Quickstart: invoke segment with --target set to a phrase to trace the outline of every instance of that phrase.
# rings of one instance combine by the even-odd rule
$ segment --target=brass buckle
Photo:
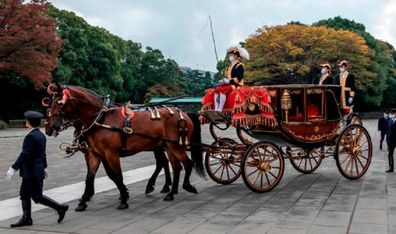
[[[133,129],[128,127],[124,127],[124,129],[123,129],[126,134],[132,134],[133,133]]]

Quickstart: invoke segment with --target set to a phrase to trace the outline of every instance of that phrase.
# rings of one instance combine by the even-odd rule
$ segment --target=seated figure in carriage
[[[222,111],[227,99],[227,95],[239,86],[243,86],[244,70],[244,65],[240,61],[241,58],[249,59],[249,54],[245,48],[239,47],[232,47],[227,50],[231,64],[225,71],[225,78],[220,81],[220,86],[214,90],[214,95],[215,111]]]

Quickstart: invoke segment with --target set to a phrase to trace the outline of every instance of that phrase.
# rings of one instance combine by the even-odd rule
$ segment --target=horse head
[[[47,135],[52,136],[57,136],[62,131],[71,125],[76,126],[77,121],[80,127],[86,125],[96,113],[100,107],[102,100],[100,96],[83,88],[75,86],[63,86],[58,83],[56,84],[50,84],[47,89],[48,93],[50,96],[43,99],[42,104],[47,107],[47,118],[45,124],[45,130]]]
[[[42,101],[42,105],[47,108],[47,117],[45,123],[45,131],[47,135],[52,136],[56,136],[62,131],[67,128],[65,118],[65,110],[68,109],[65,104],[66,104],[70,96],[70,92],[68,88],[63,86],[59,83],[55,84],[54,83],[47,86],[47,91],[50,96],[43,99]]]

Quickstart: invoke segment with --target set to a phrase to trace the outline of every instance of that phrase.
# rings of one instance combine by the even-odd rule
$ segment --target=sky
[[[311,24],[320,20],[338,16],[354,20],[365,25],[368,32],[378,39],[384,40],[396,47],[396,0],[110,0],[48,0],[56,7],[74,12],[85,19],[89,24],[102,27],[123,38],[142,44],[143,48],[147,46],[161,50],[165,57],[173,59],[181,66],[187,66],[192,68],[212,71],[216,71],[216,61],[208,17],[210,13],[212,19],[217,51],[220,59],[224,58],[226,49],[243,41],[260,28],[266,25],[270,26],[285,24],[291,21],[298,21],[305,24]]]

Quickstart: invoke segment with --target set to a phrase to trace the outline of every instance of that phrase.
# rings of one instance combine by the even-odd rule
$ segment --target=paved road
[[[131,194],[130,209],[122,211],[116,210],[118,191],[114,189],[96,194],[87,211],[82,213],[70,211],[62,224],[56,224],[56,218],[52,210],[44,209],[33,213],[34,226],[16,230],[8,229],[9,224],[18,218],[0,221],[0,233],[125,233],[348,233],[396,233],[396,174],[388,174],[384,172],[387,168],[386,151],[379,151],[379,135],[376,131],[376,121],[370,120],[364,122],[370,133],[374,143],[374,154],[372,163],[366,175],[359,180],[351,181],[342,177],[336,167],[334,160],[330,158],[326,159],[315,173],[308,175],[303,175],[294,170],[288,162],[281,182],[273,191],[262,194],[253,193],[245,187],[241,178],[233,184],[225,186],[217,184],[209,179],[205,180],[193,175],[192,182],[199,189],[199,194],[190,194],[180,189],[174,201],[168,202],[161,201],[164,195],[158,192],[163,183],[163,176],[157,181],[157,190],[150,195],[144,195],[144,190],[147,180],[128,185]],[[57,147],[60,141],[70,140],[71,132],[67,132],[55,139],[48,139],[48,158],[50,177],[46,183],[45,189],[51,189],[83,181],[85,174],[85,165],[81,154],[66,160]],[[9,130],[0,132],[0,170],[5,172],[9,165],[16,156],[21,145],[22,137],[16,137],[24,134],[24,130]],[[152,153],[143,153],[136,156],[123,159],[122,164],[124,170],[130,170],[154,164]],[[1,182],[0,200],[16,197],[20,179],[14,178],[11,183]],[[210,139],[207,129],[204,129],[204,139],[209,143]],[[78,202],[74,200],[67,203],[74,208]],[[228,131],[227,135],[235,137],[233,132]],[[104,176],[102,167],[98,176]]]

